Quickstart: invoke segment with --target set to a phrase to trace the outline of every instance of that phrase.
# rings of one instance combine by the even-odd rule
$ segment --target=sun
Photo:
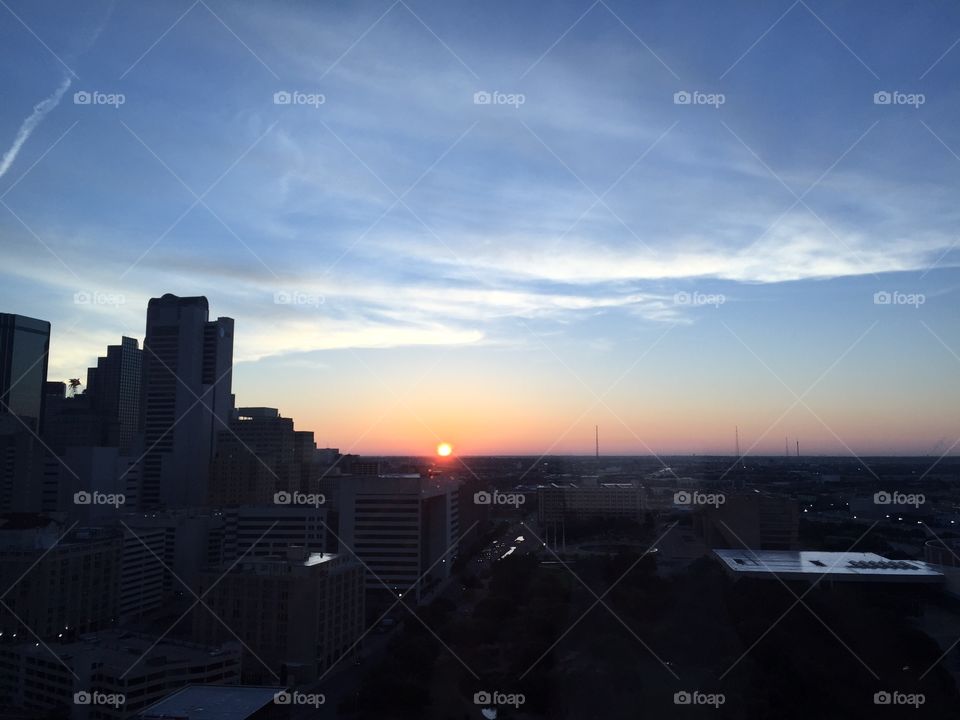
[[[438,444],[436,450],[437,455],[441,457],[447,457],[451,455],[453,451],[452,445],[446,442],[441,442],[443,443]]]

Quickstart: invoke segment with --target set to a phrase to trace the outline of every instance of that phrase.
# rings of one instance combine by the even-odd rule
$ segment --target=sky
[[[208,296],[212,314],[236,319],[234,389],[238,404],[275,406],[324,445],[361,453],[424,454],[448,440],[459,454],[588,453],[599,424],[602,453],[732,453],[736,426],[749,453],[783,454],[786,439],[808,454],[957,454],[960,435],[960,258],[957,191],[960,170],[960,6],[949,2],[707,2],[378,0],[352,2],[172,0],[162,2],[5,0],[0,5],[0,309],[52,321],[50,379],[77,377],[124,334],[142,340],[147,300],[165,293]]]

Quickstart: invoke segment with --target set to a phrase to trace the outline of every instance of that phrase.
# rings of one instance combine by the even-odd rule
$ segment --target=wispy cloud
[[[72,78],[67,74],[58,88],[49,96],[35,105],[32,113],[23,120],[11,145],[0,160],[0,179],[6,174],[15,161],[17,156],[34,131],[51,111],[56,108],[63,96],[72,84]]]

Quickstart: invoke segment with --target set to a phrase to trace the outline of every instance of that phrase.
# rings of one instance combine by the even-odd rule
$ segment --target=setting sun
[[[453,448],[451,444],[445,442],[438,444],[436,449],[437,455],[443,457],[447,457],[452,454]]]

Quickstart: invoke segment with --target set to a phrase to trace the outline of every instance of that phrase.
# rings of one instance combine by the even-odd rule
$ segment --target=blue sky
[[[325,442],[360,451],[421,451],[446,438],[466,452],[585,451],[599,422],[611,452],[728,452],[735,423],[757,452],[782,452],[784,436],[800,437],[811,452],[945,452],[960,435],[957,189],[960,172],[959,9],[954,3],[798,3],[456,2],[72,3],[6,1],[0,9],[0,308],[53,321],[51,377],[75,377],[123,333],[141,338],[146,301],[165,292],[208,295],[213,313],[237,319],[235,391],[240,403],[276,405]],[[122,94],[122,105],[78,103],[78,93]],[[274,104],[278,91],[324,102]],[[504,103],[476,104],[477,92],[498,93]],[[676,103],[683,92],[714,104]],[[874,304],[877,292],[895,293],[891,304]]]

